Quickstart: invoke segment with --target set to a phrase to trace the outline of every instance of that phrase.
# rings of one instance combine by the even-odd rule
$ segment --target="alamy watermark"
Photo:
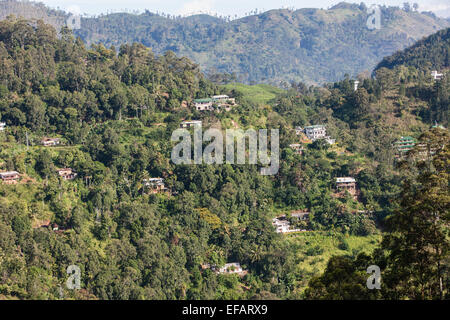
[[[366,284],[368,289],[371,290],[375,289],[380,290],[381,288],[381,271],[379,266],[375,265],[372,265],[367,268],[367,274],[371,274],[367,280]]]
[[[228,164],[246,164],[246,159],[248,155],[248,164],[260,164],[266,166],[260,169],[260,174],[265,175],[274,175],[278,173],[279,167],[279,129],[271,129],[270,140],[270,157],[268,151],[268,145],[269,141],[267,129],[260,129],[258,132],[253,129],[249,129],[244,132],[242,129],[227,129],[225,135],[225,142],[222,131],[218,129],[210,128],[203,133],[201,125],[195,125],[193,136],[193,160],[192,157],[192,144],[191,133],[186,129],[181,128],[174,131],[171,138],[171,142],[179,142],[173,149],[171,155],[171,159],[174,164],[223,164],[224,162]],[[203,149],[203,142],[211,142],[212,142]],[[224,141],[226,147],[225,162],[224,159]],[[248,152],[245,151],[248,140]],[[235,141],[236,143],[236,153],[235,150]],[[235,160],[235,153],[237,159]]]
[[[66,282],[66,287],[71,290],[77,289],[78,291],[81,287],[81,268],[76,265],[71,265],[67,268],[66,272],[70,275]]]
[[[372,5],[367,9],[367,13],[370,14],[366,22],[366,24],[369,30],[380,29],[381,29],[381,11],[379,6],[377,5]]]

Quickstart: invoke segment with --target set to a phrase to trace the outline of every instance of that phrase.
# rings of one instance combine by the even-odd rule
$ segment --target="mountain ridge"
[[[204,72],[210,75],[220,73],[235,74],[239,82],[250,83],[268,83],[280,86],[286,86],[288,82],[302,81],[311,84],[330,82],[342,79],[345,74],[353,76],[365,71],[371,71],[383,58],[411,45],[423,37],[450,26],[449,21],[428,13],[408,12],[396,7],[381,7],[382,26],[381,30],[369,30],[366,25],[369,14],[366,6],[342,2],[329,9],[304,8],[293,11],[288,9],[276,9],[230,21],[203,14],[185,17],[169,18],[147,11],[139,15],[127,13],[116,13],[94,17],[81,17],[82,27],[74,32],[88,44],[102,43],[106,46],[120,47],[124,43],[139,42],[152,49],[155,54],[162,54],[169,50],[180,56],[186,56],[199,64]],[[67,17],[58,11],[51,11],[55,25],[62,26]],[[12,4],[16,1],[0,2]],[[9,13],[15,11],[10,8]],[[2,7],[5,16],[6,12]]]

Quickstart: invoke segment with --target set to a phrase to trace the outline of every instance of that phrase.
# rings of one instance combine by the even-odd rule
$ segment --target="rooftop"
[[[326,126],[322,125],[312,125],[310,126],[306,126],[305,129],[314,129],[323,128]]]
[[[195,99],[194,102],[197,103],[207,103],[212,102],[212,99],[210,98],[204,98],[200,99]]]
[[[16,171],[10,171],[6,172],[0,172],[0,176],[2,177],[11,176],[18,175],[20,174]]]
[[[202,121],[200,120],[192,120],[188,121],[182,121],[181,126],[188,126],[193,125],[202,126]]]
[[[336,179],[336,183],[353,183],[357,181],[352,177],[339,177],[337,178]]]

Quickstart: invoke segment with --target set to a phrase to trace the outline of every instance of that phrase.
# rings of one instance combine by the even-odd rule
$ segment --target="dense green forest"
[[[114,46],[118,49],[122,44],[137,42],[151,48],[155,54],[163,54],[169,50],[174,52],[179,56],[186,56],[201,66],[202,70],[210,76],[225,73],[240,82],[249,83],[267,83],[279,86],[288,86],[291,81],[301,81],[311,84],[319,84],[340,80],[347,74],[354,77],[363,72],[369,72],[385,57],[414,43],[423,37],[450,26],[449,21],[435,16],[431,13],[415,11],[409,6],[404,8],[381,6],[381,30],[370,30],[366,25],[369,15],[365,4],[351,4],[343,2],[327,9],[272,10],[240,18],[199,15],[184,17],[151,12],[147,11],[140,14],[118,13],[81,18],[81,28],[74,31],[89,45],[101,43],[107,47]],[[65,22],[69,15],[63,12],[49,9],[45,12],[45,6],[8,0],[0,2],[0,13],[5,17],[10,14],[27,18],[40,18],[54,25],[58,30]]]
[[[124,44],[118,48],[99,45],[88,46],[64,27],[60,32],[40,21],[30,21],[11,17],[0,22],[0,119],[7,126],[0,134],[0,172],[15,170],[21,174],[18,184],[0,184],[0,299],[267,299],[378,298],[392,299],[448,297],[448,230],[449,209],[448,184],[448,130],[438,127],[429,130],[436,122],[448,127],[449,77],[434,82],[430,75],[432,69],[448,65],[448,54],[423,68],[401,63],[379,68],[374,78],[361,76],[359,90],[353,91],[353,79],[347,78],[318,88],[298,82],[283,90],[265,85],[251,86],[231,83],[223,86],[206,79],[198,65],[169,51],[157,56],[142,44]],[[201,119],[205,128],[280,129],[280,171],[274,176],[260,176],[258,165],[174,165],[170,160],[172,132],[186,119]],[[294,127],[323,123],[337,143],[331,146],[322,140],[304,143],[303,155],[296,154],[288,145],[300,142]],[[294,211],[310,211],[310,217],[301,227],[309,231],[286,235],[275,233],[271,218]],[[226,113],[200,112],[191,107],[192,99],[208,97],[215,94],[227,94],[237,99],[238,106]],[[424,161],[417,158],[418,146],[402,161],[396,160],[394,142],[407,134],[419,140],[429,151]],[[371,264],[378,264],[386,275],[387,289],[371,291],[365,287],[364,269]],[[334,189],[335,177],[356,177],[358,196],[337,195]],[[150,177],[162,177],[173,194],[148,194],[143,182]],[[221,265],[238,261],[247,272],[244,276],[215,273],[204,265]],[[69,290],[65,285],[68,276],[66,270],[72,264],[81,268],[81,290]],[[79,174],[74,180],[64,180],[57,173],[57,168],[71,168]],[[62,144],[45,148],[40,142],[45,137],[59,138]],[[448,42],[448,36],[433,37],[433,42]],[[334,276],[344,267],[347,277]],[[436,282],[441,280],[443,288],[436,290]],[[417,231],[423,231],[422,238],[416,238]]]

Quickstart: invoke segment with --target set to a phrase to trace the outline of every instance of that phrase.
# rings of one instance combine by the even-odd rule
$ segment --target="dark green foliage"
[[[0,134],[0,170],[17,170],[23,175],[17,185],[0,184],[0,294],[9,298],[32,299],[60,299],[58,287],[65,284],[67,265],[79,264],[82,274],[82,291],[63,290],[64,297],[79,299],[205,299],[298,298],[308,280],[321,270],[304,271],[297,267],[306,258],[324,261],[324,249],[317,244],[300,257],[289,239],[274,232],[271,220],[277,213],[303,209],[311,212],[309,221],[292,221],[296,226],[317,232],[364,236],[378,233],[384,217],[400,209],[393,201],[401,192],[401,184],[411,173],[400,172],[394,167],[392,143],[399,135],[424,133],[432,121],[417,119],[421,115],[444,115],[448,82],[434,84],[415,68],[378,69],[376,79],[362,79],[360,90],[353,92],[350,78],[319,88],[293,83],[290,90],[272,90],[275,99],[257,103],[230,87],[217,87],[201,74],[197,65],[170,52],[157,56],[141,44],[124,45],[118,50],[97,45],[88,49],[65,28],[57,38],[55,30],[44,24],[10,18],[0,22],[0,113],[8,128]],[[261,176],[258,165],[176,165],[170,162],[171,135],[182,120],[200,118],[206,126],[280,129],[280,170],[276,176]],[[377,294],[364,291],[364,268],[369,261],[365,256],[355,260],[336,258],[331,261],[325,276],[315,279],[307,298],[377,298]],[[240,105],[228,113],[215,114],[193,111],[186,101],[224,92],[235,93]],[[337,139],[337,145],[330,146],[324,140],[305,144],[304,154],[297,154],[288,146],[300,140],[292,127],[325,123],[329,135]],[[356,176],[359,195],[336,195],[334,181],[341,176]],[[207,264],[220,266],[237,261],[249,272],[246,276],[221,275],[200,266]],[[163,177],[173,196],[147,194],[144,179]],[[60,137],[63,145],[44,148],[38,144],[44,136]],[[63,181],[56,168],[74,168],[78,175],[73,181]],[[342,237],[339,248],[350,252],[350,241]],[[341,279],[334,280],[343,271]]]

